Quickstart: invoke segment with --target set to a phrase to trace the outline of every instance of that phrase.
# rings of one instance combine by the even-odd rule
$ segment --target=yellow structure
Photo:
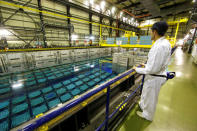
[[[169,36],[165,37],[170,41],[171,45],[171,47],[174,47],[175,46],[178,33],[180,23],[185,23],[189,20],[186,18],[182,19],[179,20],[181,21],[172,21],[167,23],[170,25],[177,25],[177,26],[174,38],[170,38]],[[104,43],[104,41],[99,45],[107,47],[117,47],[132,48],[150,48],[153,46],[151,45],[142,45],[138,44],[134,45],[126,44],[128,45],[122,45],[110,44],[106,44],[106,40]],[[135,32],[133,32],[133,35],[131,31],[125,31],[125,37],[131,37],[135,36]],[[142,26],[139,26],[139,28],[143,28],[152,27],[152,25],[146,25]],[[129,41],[128,42],[129,44]],[[154,45],[154,42],[153,43]]]

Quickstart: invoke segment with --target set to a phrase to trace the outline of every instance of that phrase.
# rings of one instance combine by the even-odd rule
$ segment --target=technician
[[[165,22],[157,22],[152,26],[151,39],[155,42],[151,49],[150,50],[148,55],[148,59],[147,64],[143,65],[146,67],[142,68],[138,68],[134,67],[137,73],[141,74],[145,74],[145,80],[142,91],[141,98],[139,105],[142,111],[143,112],[137,111],[137,115],[147,120],[152,121],[154,116],[158,99],[159,93],[161,86],[165,83],[166,79],[167,78],[154,76],[152,75],[166,75],[166,69],[169,63],[170,58],[171,54],[171,46],[168,40],[164,36],[168,29],[168,24]]]

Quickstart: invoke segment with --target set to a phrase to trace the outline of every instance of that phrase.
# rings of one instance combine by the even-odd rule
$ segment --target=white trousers
[[[143,86],[142,95],[141,93],[140,107],[142,110],[143,111],[142,114],[145,119],[152,121],[153,119],[156,108],[157,102],[158,102],[158,98],[161,86],[165,83],[166,79],[167,78],[158,77],[147,75],[146,74],[145,81]]]

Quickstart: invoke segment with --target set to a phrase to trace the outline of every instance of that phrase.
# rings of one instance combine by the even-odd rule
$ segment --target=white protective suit
[[[142,114],[145,119],[152,121],[154,116],[155,111],[159,93],[161,86],[165,83],[166,79],[167,78],[162,77],[158,77],[149,75],[150,74],[162,75],[166,75],[166,69],[169,63],[170,58],[171,54],[171,46],[168,40],[165,39],[165,37],[161,37],[161,38],[157,40],[150,50],[148,56],[148,60],[146,66],[145,64],[145,68],[136,68],[136,72],[140,74],[146,74],[142,92],[141,97],[140,103],[140,107],[142,110],[143,111]]]

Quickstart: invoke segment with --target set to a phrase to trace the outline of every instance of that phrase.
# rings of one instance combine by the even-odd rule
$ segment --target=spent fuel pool
[[[122,72],[112,71],[112,63],[109,62],[111,58],[107,58],[103,57],[105,58],[100,58],[78,62],[68,64],[64,64],[43,68],[30,70],[22,72],[14,73],[7,74],[0,77],[0,129],[4,131],[9,130],[18,126],[34,118],[41,113],[45,113],[55,107],[59,104],[64,103],[70,100],[76,96],[81,94],[110,79]]]

